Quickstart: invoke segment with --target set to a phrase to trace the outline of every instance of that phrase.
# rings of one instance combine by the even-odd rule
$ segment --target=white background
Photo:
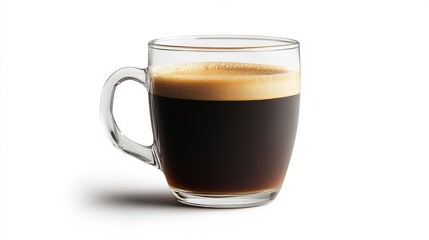
[[[1,66],[1,181],[1,239],[154,239],[158,238],[217,239],[247,238],[306,239],[429,239],[429,233],[429,18],[427,1],[256,1],[138,0],[106,1],[2,0],[1,5]],[[103,83],[113,71],[124,66],[146,67],[147,61],[147,42],[154,38],[191,34],[248,34],[280,36],[294,38],[301,42],[302,73],[302,99],[299,129],[294,152],[283,189],[275,202],[262,207],[232,210],[215,210],[185,207],[176,203],[168,190],[166,182],[161,172],[115,149],[108,140],[101,126],[99,114],[99,99]],[[115,110],[119,126],[131,138],[142,143],[151,143],[147,102],[144,87],[128,82],[118,89]]]

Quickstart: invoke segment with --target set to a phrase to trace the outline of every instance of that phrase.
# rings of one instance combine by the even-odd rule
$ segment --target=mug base
[[[171,188],[172,193],[178,201],[184,204],[198,207],[215,208],[241,208],[254,207],[264,205],[269,203],[275,199],[281,189],[279,188],[259,192],[255,193],[243,194],[220,195],[212,194],[198,194],[178,189]]]

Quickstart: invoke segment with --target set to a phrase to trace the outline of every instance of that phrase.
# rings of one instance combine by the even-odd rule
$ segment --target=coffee
[[[163,171],[171,188],[195,193],[223,195],[234,194],[244,194],[279,189],[286,173],[293,147],[298,118],[300,81],[298,72],[276,66],[255,64],[211,62],[213,63],[196,63],[150,68],[150,98],[154,138]]]

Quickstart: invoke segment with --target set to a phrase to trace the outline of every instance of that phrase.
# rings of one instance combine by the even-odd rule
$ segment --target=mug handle
[[[100,107],[101,117],[104,127],[108,134],[108,137],[115,147],[157,168],[161,168],[155,152],[154,144],[146,146],[136,143],[128,138],[121,132],[116,123],[112,112],[114,95],[117,86],[123,82],[129,80],[133,80],[143,85],[148,90],[147,81],[147,69],[142,69],[131,67],[126,67],[118,70],[109,77],[103,87],[102,91]]]

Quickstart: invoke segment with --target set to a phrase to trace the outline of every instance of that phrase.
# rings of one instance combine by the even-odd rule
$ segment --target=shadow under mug
[[[275,37],[228,35],[209,35],[166,38],[149,41],[149,66],[145,69],[128,67],[120,69],[111,75],[103,87],[101,99],[101,117],[109,138],[117,148],[163,171],[172,192],[178,201],[194,206],[222,208],[252,207],[268,203],[276,197],[282,185],[288,166],[294,143],[298,121],[300,90],[300,67],[299,44],[296,40]],[[129,139],[119,130],[112,113],[113,100],[116,87],[125,80],[134,80],[145,86],[148,92],[154,144],[147,146],[143,146]]]

